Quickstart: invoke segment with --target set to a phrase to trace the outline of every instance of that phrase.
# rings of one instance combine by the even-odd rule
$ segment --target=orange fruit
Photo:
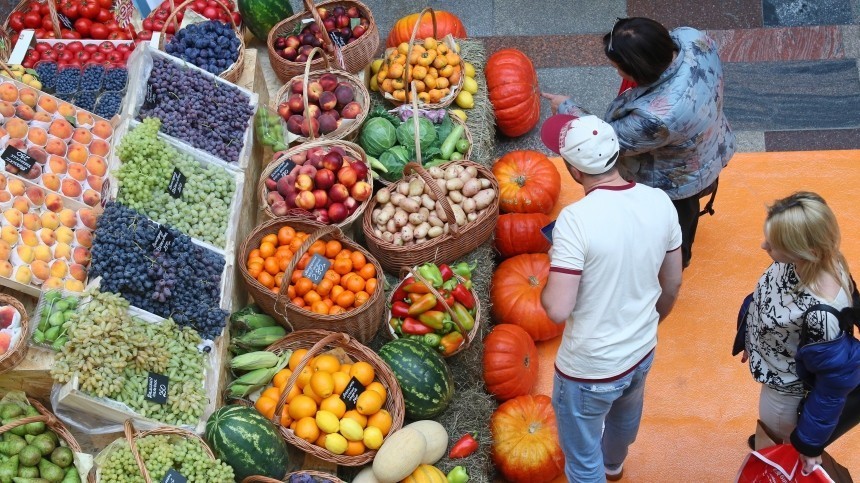
[[[309,260],[311,255],[308,253],[304,253],[300,258],[296,266],[296,268],[300,270],[304,270]]]
[[[362,441],[348,441],[348,445],[346,451],[342,454],[350,456],[355,456],[363,454],[365,451],[365,446]]]
[[[266,271],[262,271],[257,275],[257,279],[264,287],[272,289],[275,285],[275,278],[271,274]]]
[[[298,250],[301,246],[303,242],[303,239],[297,236],[293,238],[289,244],[289,249],[294,253],[298,251]]]
[[[364,290],[365,284],[365,280],[361,276],[357,275],[353,272],[351,272],[345,276],[346,282],[345,288],[350,291],[354,293],[359,292]]]
[[[335,260],[331,269],[342,276],[352,271],[352,261],[348,258],[339,258]]]
[[[341,364],[339,371],[342,372],[346,373],[348,376],[353,364],[349,363],[346,363],[348,364]]]
[[[332,306],[329,312],[329,315],[336,315],[344,313],[348,311],[342,307],[338,306]]]
[[[261,257],[260,256],[260,250],[258,249],[253,249],[249,254],[249,261],[254,258],[263,258]]]
[[[288,412],[288,405],[285,405],[282,410],[281,414],[280,423],[282,427],[289,427],[292,423],[293,421]]]
[[[294,298],[296,298],[295,289],[294,285],[289,285],[287,291],[287,295],[291,300]]]
[[[310,290],[302,297],[308,305],[311,306],[317,302],[321,302],[322,298],[319,293],[314,290]]]
[[[336,240],[331,240],[325,243],[325,253],[324,253],[327,258],[333,258],[342,251],[342,246],[340,242]]]
[[[334,393],[338,395],[342,394],[343,390],[345,389],[351,378],[347,372],[340,371],[332,373],[332,377],[334,382]]]
[[[335,302],[341,307],[346,308],[350,307],[354,304],[355,300],[355,296],[353,292],[346,290],[337,296]]]
[[[324,278],[325,278],[332,281],[335,285],[339,284],[341,280],[341,275],[336,272],[330,269],[325,273]]]
[[[291,260],[291,256],[281,255],[280,256],[276,253],[275,257],[276,257],[278,265],[279,271],[283,272],[286,271],[289,266]]]
[[[270,243],[273,245],[277,245],[278,241],[277,234],[267,234],[261,239],[261,243]]]
[[[340,253],[339,252],[335,258],[335,259],[348,258],[350,258],[352,253],[353,253],[352,250],[348,249],[349,248],[344,248]]]
[[[292,374],[291,370],[286,368],[279,370],[274,377],[272,382],[279,390],[283,391],[289,379]]]
[[[368,419],[365,415],[360,414],[357,410],[353,409],[345,412],[343,418],[349,418],[354,420],[359,423],[359,425],[364,429],[367,425]]]
[[[292,241],[296,234],[296,230],[289,226],[284,226],[279,229],[277,235],[278,243],[281,245],[288,245]]]
[[[353,364],[350,371],[350,376],[355,378],[365,387],[371,384],[374,380],[375,376],[375,372],[372,366],[368,362],[360,361]]]
[[[316,404],[318,405],[322,402],[323,398],[315,393],[309,383],[303,387],[302,394],[313,399]]]
[[[305,303],[303,299],[299,297],[295,297],[295,298],[291,300],[293,304],[297,305],[299,307],[304,307],[305,305]]]
[[[332,395],[334,391],[334,380],[330,372],[323,371],[315,371],[312,375],[309,381],[309,384],[314,393],[324,399]]]
[[[302,297],[306,294],[313,289],[314,285],[312,281],[305,277],[301,277],[295,284],[296,295]]]
[[[296,367],[303,358],[307,354],[308,350],[306,349],[296,349],[292,354],[288,362],[288,368],[292,371],[294,371]]]
[[[334,355],[328,354],[323,354],[315,358],[314,362],[313,367],[314,372],[323,371],[327,372],[331,374],[340,370],[341,364],[339,360]]]
[[[317,404],[311,397],[301,394],[294,397],[292,401],[289,404],[289,415],[293,420],[298,420],[305,417],[313,417],[317,410]]]
[[[301,389],[296,385],[293,385],[288,394],[286,399],[287,403],[290,403],[294,398],[302,393]]]
[[[304,417],[299,419],[296,426],[295,431],[296,436],[313,444],[320,436],[320,431],[316,424],[314,417]]]
[[[255,408],[265,417],[268,419],[273,419],[275,409],[277,405],[277,401],[266,397],[260,397],[255,404]]]
[[[314,313],[324,315],[328,315],[330,311],[329,307],[324,301],[320,300],[313,303],[310,310]]]
[[[278,261],[274,256],[269,256],[264,261],[264,270],[270,274],[274,276],[281,270],[279,266]]]
[[[313,371],[311,367],[311,362],[309,362],[301,371],[296,382],[296,383],[300,388],[304,388],[309,383],[310,379],[313,374]]]
[[[265,259],[274,255],[275,251],[275,246],[273,243],[264,241],[260,246],[260,256]]]
[[[291,275],[290,281],[294,284],[298,282],[302,277],[302,271],[297,269],[296,268]]]
[[[338,394],[333,394],[323,400],[320,404],[319,409],[331,412],[339,419],[343,417],[346,411],[346,406],[344,402]]]
[[[330,279],[323,278],[317,285],[315,290],[323,297],[328,296],[330,292],[334,285],[334,284]]]
[[[375,291],[377,287],[378,283],[377,279],[375,278],[371,278],[366,281],[365,290],[368,293],[372,295]]]
[[[368,418],[367,426],[372,426],[376,427],[382,431],[383,435],[387,435],[391,428],[393,422],[392,417],[389,412],[385,409],[380,409],[379,411],[372,415]]]
[[[355,295],[355,301],[354,305],[357,307],[361,306],[369,300],[370,296],[370,294],[363,290],[358,292]]]
[[[370,415],[374,414],[380,410],[384,401],[383,396],[377,392],[372,390],[364,390],[359,396],[356,402],[356,410],[363,415]]]
[[[374,391],[378,393],[382,396],[383,400],[383,405],[387,397],[387,392],[385,388],[380,381],[375,381],[368,385],[364,389]]]
[[[361,270],[367,263],[365,255],[359,251],[354,251],[350,256],[353,266],[354,270]]]
[[[376,270],[373,264],[366,264],[358,270],[359,275],[365,280],[368,280],[376,276]]]
[[[325,447],[326,436],[329,434],[322,432],[320,432],[320,436],[319,437],[314,444],[315,444],[320,447]]]
[[[260,397],[263,398],[265,397],[278,401],[281,395],[281,390],[277,387],[273,386],[267,388],[262,392]]]
[[[309,255],[318,254],[322,256],[325,256],[326,250],[326,244],[323,240],[318,240],[312,244],[308,250]]]
[[[336,301],[337,297],[341,295],[345,290],[342,286],[338,285],[334,285],[331,290],[329,294],[329,298],[333,300],[331,301]]]

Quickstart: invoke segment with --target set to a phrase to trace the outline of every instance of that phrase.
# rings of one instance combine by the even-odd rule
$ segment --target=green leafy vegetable
[[[389,171],[381,174],[384,179],[391,181],[398,181],[403,175],[403,170],[405,166],[412,158],[406,148],[402,146],[395,146],[385,151],[379,158],[379,162]]]
[[[397,140],[395,127],[385,118],[381,117],[375,117],[366,121],[359,136],[358,144],[365,150],[367,154],[374,157],[378,157],[387,150],[394,146]]]

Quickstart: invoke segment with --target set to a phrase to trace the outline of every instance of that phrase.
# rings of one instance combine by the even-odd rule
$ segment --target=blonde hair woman
[[[844,405],[846,395],[860,383],[860,349],[849,343],[853,336],[850,326],[840,326],[840,317],[823,310],[808,310],[817,304],[825,304],[838,311],[851,306],[855,289],[846,260],[840,250],[840,231],[833,211],[818,194],[798,191],[768,207],[762,247],[774,261],[758,281],[747,316],[746,350],[742,361],[748,361],[753,378],[762,385],[759,406],[759,418],[778,439],[791,442],[800,453],[807,471],[821,461],[820,455],[832,433]],[[809,388],[804,385],[806,373],[819,375],[798,419],[798,406]],[[845,339],[845,344],[814,345],[817,342],[832,341],[840,338]],[[824,358],[820,350],[826,346],[829,351]]]

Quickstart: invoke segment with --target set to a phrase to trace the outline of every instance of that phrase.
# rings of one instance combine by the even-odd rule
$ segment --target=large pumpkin
[[[543,395],[526,395],[504,402],[491,416],[491,430],[493,439],[492,456],[494,462],[506,479],[512,482],[527,482],[536,483],[552,481],[563,473],[565,458],[559,443],[556,419],[550,397]]]
[[[449,34],[456,38],[463,38],[467,37],[466,30],[461,20],[455,15],[449,12],[434,9],[436,20],[436,38],[440,39]],[[420,13],[415,13],[406,16],[398,20],[394,25],[387,38],[387,47],[395,47],[404,42],[408,42],[411,38],[415,24]],[[422,17],[420,26],[417,34],[416,39],[423,39],[433,36],[433,27],[431,15],[428,13]]]
[[[546,253],[551,246],[548,240],[540,230],[552,221],[548,216],[542,213],[510,213],[500,215],[497,220],[495,232],[495,246],[500,255],[505,258],[526,253]]]
[[[485,67],[485,74],[489,98],[494,108],[497,128],[506,136],[515,137],[525,134],[537,125],[540,118],[540,90],[538,84],[537,74],[531,61],[524,53],[516,49],[501,49],[489,57]]]
[[[521,327],[536,341],[548,340],[556,337],[563,332],[564,324],[555,324],[547,315],[541,304],[540,296],[549,276],[550,260],[547,254],[521,254],[503,261],[497,268],[493,275],[491,289],[492,314],[496,324],[513,324]]]
[[[552,211],[560,193],[561,185],[561,179],[558,169],[545,155],[537,151],[525,150],[518,150],[509,152],[497,160],[493,166],[492,171],[498,181],[500,191],[499,196],[499,206],[501,211],[505,213],[543,213],[548,214]]]
[[[537,380],[539,363],[538,353],[534,342],[527,332],[519,326],[510,324],[501,324],[495,326],[489,334],[484,338],[483,369],[484,379],[488,392],[503,401],[519,396],[528,394]]]

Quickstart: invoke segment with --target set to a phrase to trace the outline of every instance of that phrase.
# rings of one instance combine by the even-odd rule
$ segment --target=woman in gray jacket
[[[604,53],[627,84],[635,86],[621,92],[608,108],[604,118],[617,132],[620,148],[619,169],[624,177],[666,191],[678,212],[683,237],[682,250],[684,267],[688,266],[700,211],[699,198],[715,190],[720,170],[727,165],[735,150],[734,136],[723,112],[723,74],[716,43],[703,32],[685,26],[670,32],[658,22],[645,18],[619,19],[604,39]],[[544,97],[551,101],[553,113],[579,115],[587,113],[568,97],[544,93]]]

